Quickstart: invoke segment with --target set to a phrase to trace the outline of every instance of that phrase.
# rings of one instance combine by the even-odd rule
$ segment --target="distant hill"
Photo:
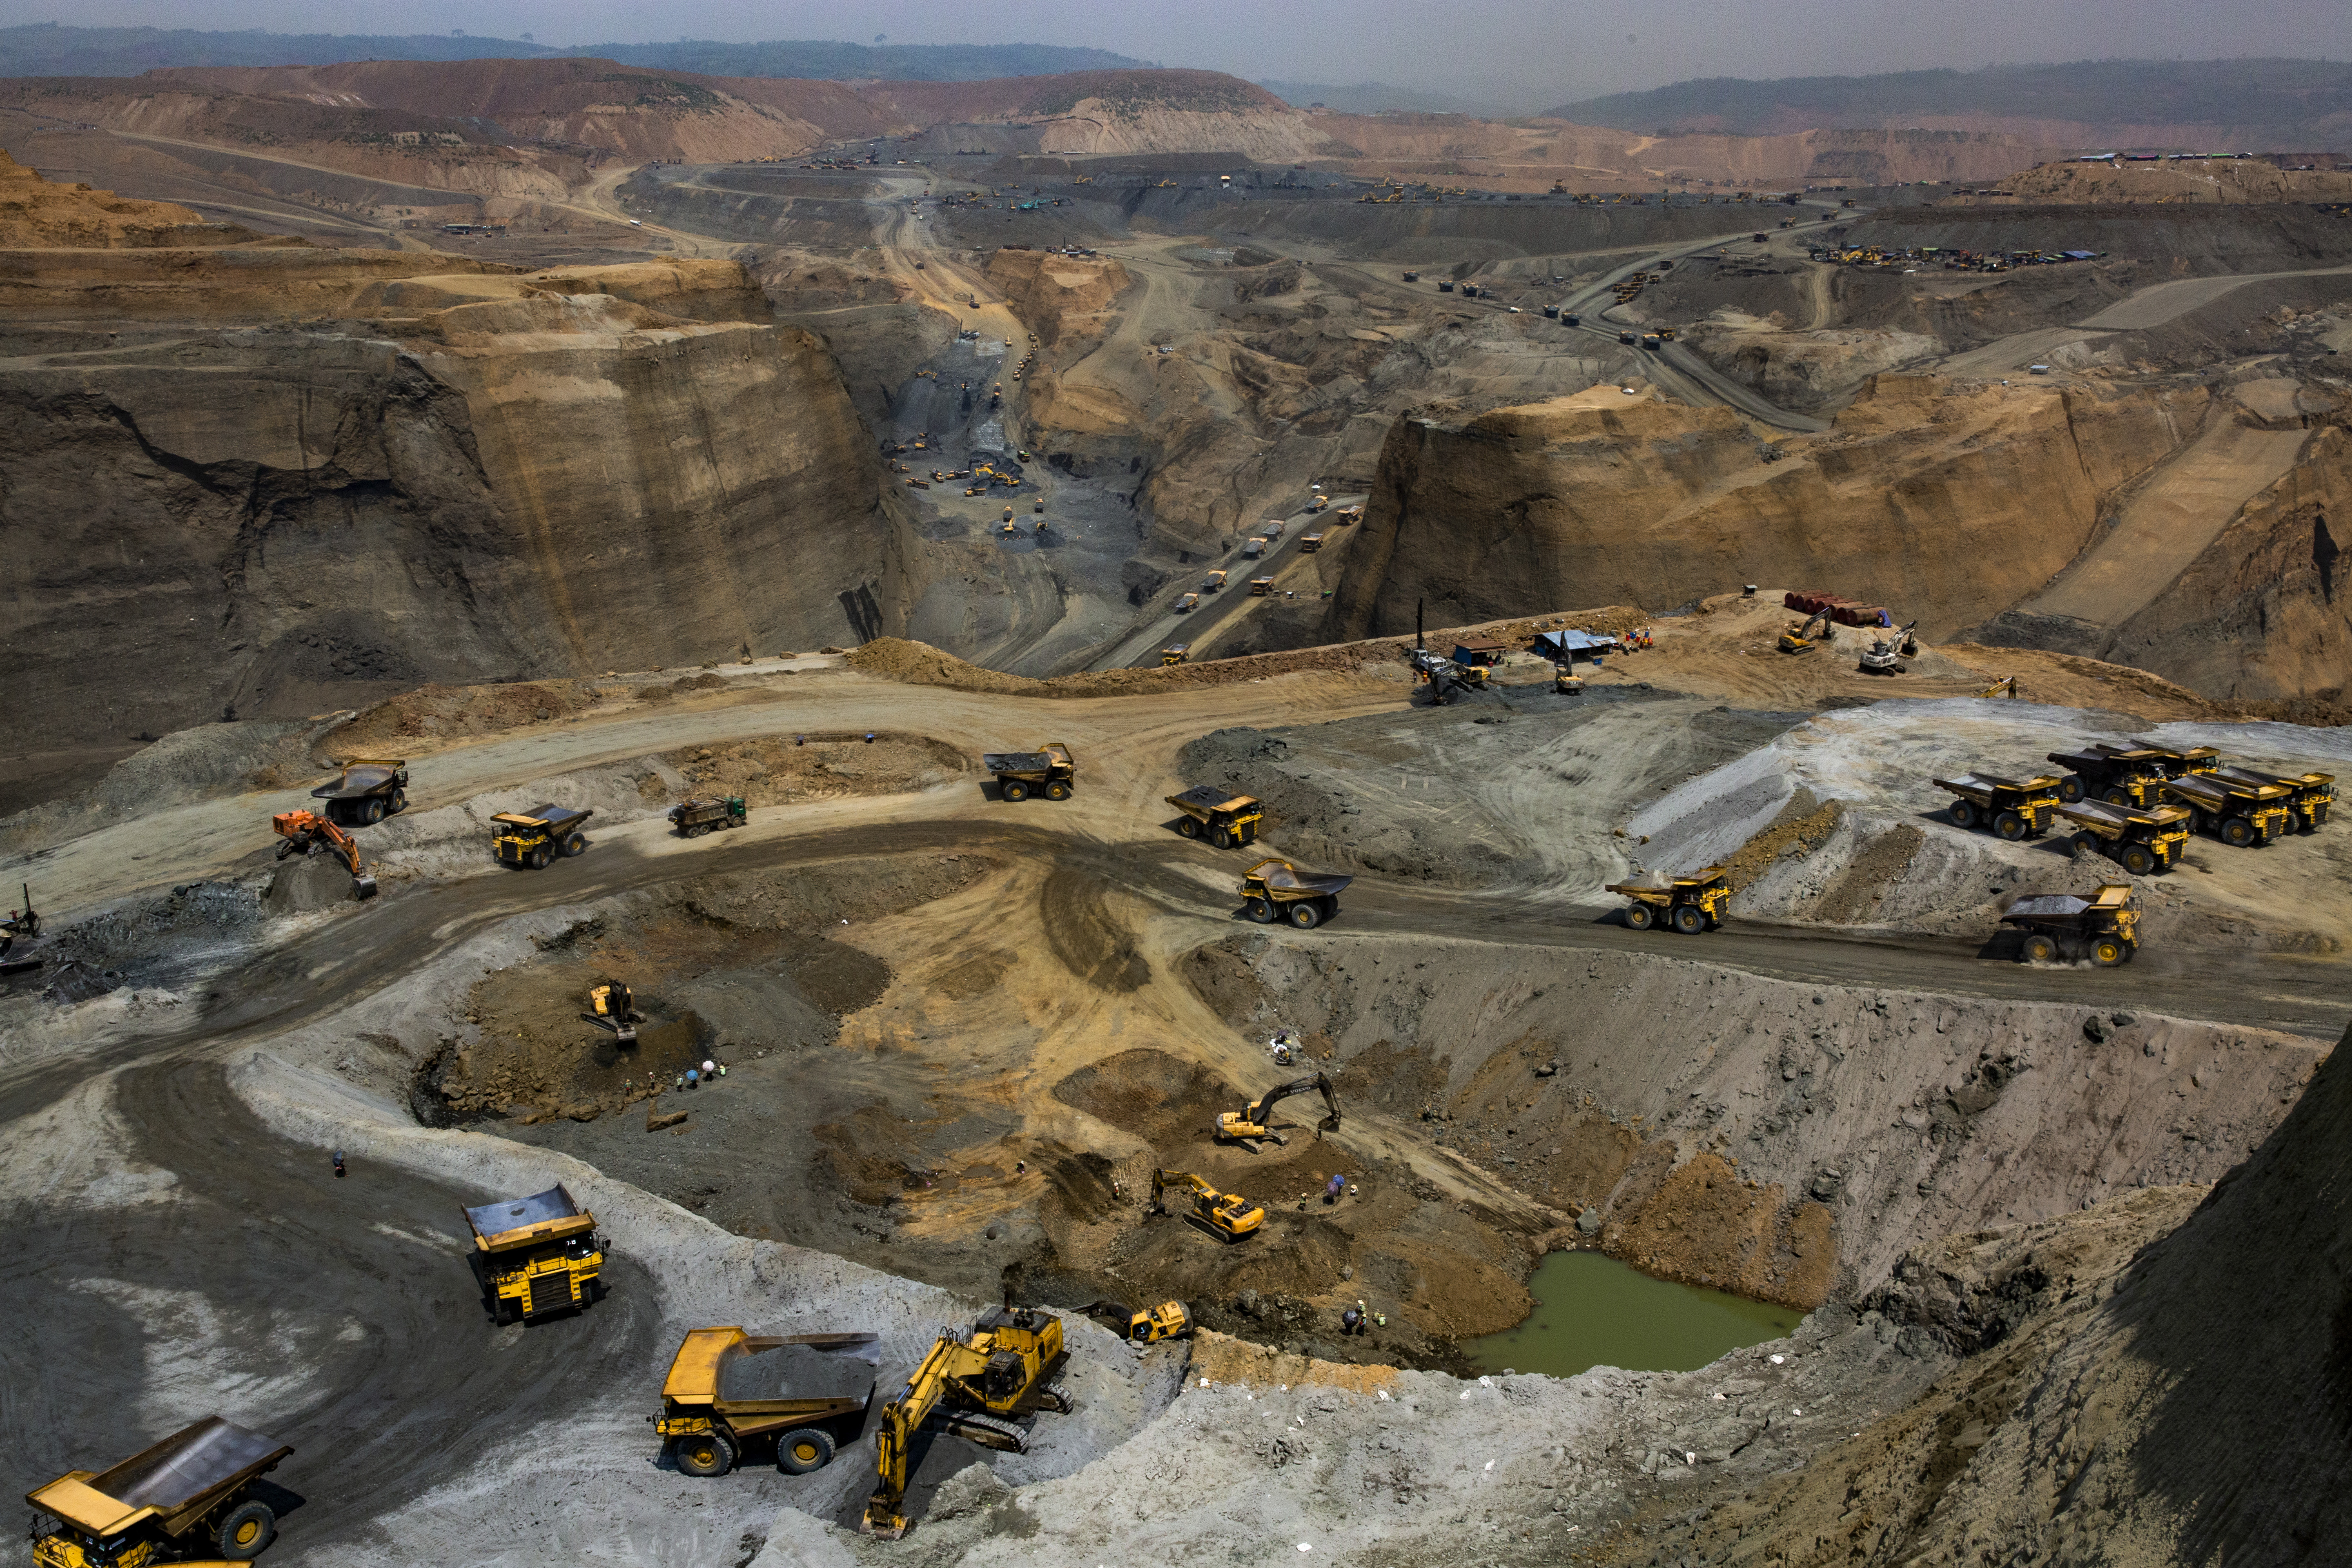
[[[1026,44],[872,46],[818,40],[739,43],[686,40],[656,44],[604,44],[560,50],[530,41],[453,35],[352,36],[205,31],[145,27],[88,28],[46,25],[0,28],[0,76],[133,76],[160,68],[316,65],[373,60],[447,62],[471,59],[589,57],[635,66],[715,76],[831,80],[963,81],[1147,67],[1150,63],[1095,48]]]
[[[1502,104],[1412,89],[1384,83],[1318,84],[1267,79],[1256,83],[1292,105],[1304,108],[1318,104],[1335,111],[1355,114],[1372,114],[1386,110],[1428,113],[1463,113],[1486,118],[1500,118],[1507,111]]]
[[[2049,65],[1992,67],[1974,71],[1932,70],[1856,77],[1693,79],[1654,89],[1564,103],[1545,112],[1555,119],[1656,134],[1704,132],[1774,135],[1817,128],[1924,128],[2025,131],[2051,141],[2129,143],[2179,142],[2205,151],[2324,151],[2352,147],[2352,63],[2284,58],[2197,61],[2097,60]]]

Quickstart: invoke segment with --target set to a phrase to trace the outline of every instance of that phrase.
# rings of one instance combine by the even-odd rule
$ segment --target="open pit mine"
[[[2352,1561],[2352,832],[2332,808],[2352,756],[2352,174],[2084,173],[2021,132],[1638,136],[1567,123],[1313,113],[1205,71],[857,85],[702,77],[560,59],[223,69],[0,82],[0,603],[12,679],[0,715],[0,1134],[5,1469],[48,1566],[634,1563],[731,1568],[919,1564],[2307,1565]]]

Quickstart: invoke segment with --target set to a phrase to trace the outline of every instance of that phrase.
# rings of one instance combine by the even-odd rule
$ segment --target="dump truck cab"
[[[2145,809],[2161,803],[2163,785],[2172,775],[2162,754],[2153,750],[2095,742],[2072,752],[2047,753],[2046,760],[2069,771],[2058,782],[2059,797],[2066,805],[2094,797],[2114,805]]]
[[[310,791],[312,797],[325,802],[324,816],[343,826],[372,825],[406,809],[405,788],[410,780],[405,760],[360,758],[344,763],[337,779]]]
[[[251,1485],[294,1451],[275,1439],[215,1415],[205,1417],[104,1471],[73,1470],[26,1494],[27,1502],[57,1522],[46,1531],[35,1524],[32,1556],[44,1568],[138,1568],[199,1556],[237,1563],[257,1557],[276,1536],[276,1513],[269,1506],[250,1495]]]
[[[2315,832],[2326,821],[2333,798],[2334,774],[2309,771],[2297,773],[2282,773],[2237,763],[2213,770],[2216,777],[2229,783],[2253,785],[2272,784],[2285,789],[2294,829],[2305,833]]]
[[[1038,793],[1054,801],[1067,800],[1075,791],[1075,763],[1073,754],[1064,742],[1045,742],[1033,752],[1018,753],[984,753],[982,765],[998,780],[1002,800],[1016,803]]]
[[[2294,819],[2289,790],[2283,785],[2237,781],[2214,773],[2193,773],[2170,780],[2162,786],[2165,797],[2191,810],[2191,827],[2234,847],[2263,847],[2289,830]]]
[[[1301,929],[1314,929],[1337,914],[1337,896],[1351,883],[1352,876],[1304,872],[1286,860],[1270,857],[1255,864],[1244,874],[1239,889],[1249,918],[1261,925],[1282,920]]]
[[[557,858],[577,856],[588,847],[583,827],[593,810],[545,804],[520,813],[503,813],[494,816],[494,852],[499,864],[541,869]]]
[[[2061,800],[2060,779],[2047,775],[2022,777],[1971,772],[1951,779],[1932,779],[1933,784],[1954,795],[1946,815],[1953,825],[1963,829],[1984,826],[2004,839],[2014,841],[2041,837],[2051,826]]]
[[[1670,877],[1659,885],[1630,882],[1606,885],[1604,890],[1624,896],[1630,900],[1624,911],[1625,925],[1639,931],[1662,923],[1685,935],[1720,927],[1731,896],[1727,867],[1713,865],[1685,875]]]
[[[748,820],[748,809],[744,797],[690,797],[669,809],[667,818],[679,837],[698,837],[718,828],[731,828],[745,826]]]
[[[2104,801],[2087,801],[2057,808],[2060,816],[2077,826],[2073,841],[2077,851],[2101,851],[2134,876],[2158,874],[2175,868],[2187,847],[2191,813],[2187,807],[2165,804],[2147,809],[2113,805]]]
[[[581,1208],[561,1184],[529,1197],[467,1208],[463,1212],[475,1240],[474,1258],[495,1320],[503,1322],[540,1318],[586,1306],[595,1299],[604,1254],[593,1214]]]
[[[2087,961],[2105,968],[2126,963],[2136,953],[2137,913],[2135,890],[2129,883],[2104,883],[2090,896],[2032,893],[2013,900],[2000,921],[2025,932],[2017,955],[2020,962],[2042,963]]]
[[[660,1416],[650,1417],[668,1456],[684,1474],[709,1479],[725,1474],[752,1450],[772,1448],[778,1468],[792,1476],[822,1468],[841,1447],[858,1438],[877,1382],[878,1337],[869,1333],[825,1333],[757,1337],[736,1326],[695,1329],[685,1334],[664,1382]]]
[[[2131,743],[2134,749],[2150,756],[2168,779],[2179,778],[2193,773],[2213,772],[2222,767],[2221,757],[2217,748],[2209,746],[2176,748],[2142,738],[2134,738]]]
[[[1223,789],[1202,785],[1163,798],[1181,814],[1176,824],[1177,831],[1186,837],[1209,839],[1219,849],[1241,847],[1255,841],[1265,813],[1263,804],[1250,796],[1234,795]]]

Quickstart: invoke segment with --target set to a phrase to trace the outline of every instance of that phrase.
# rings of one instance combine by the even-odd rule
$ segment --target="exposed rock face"
[[[1963,393],[1927,379],[1878,377],[1823,435],[1781,442],[1782,460],[1767,464],[1748,426],[1728,408],[1699,410],[1627,398],[1611,386],[1534,405],[1496,410],[1459,426],[1406,417],[1391,430],[1363,527],[1336,595],[1338,637],[1358,637],[1409,631],[1420,599],[1431,624],[1459,624],[1533,612],[1547,605],[1626,602],[1663,610],[1750,582],[1806,582],[1922,617],[1922,634],[1938,637],[2039,589],[2093,538],[2103,495],[2164,458],[2192,428],[2205,392],[2105,394],[2091,387],[1991,387]]]
[[[1132,279],[1116,260],[1053,255],[1039,251],[1000,249],[990,258],[986,274],[1024,323],[1033,327],[1044,348],[1074,347],[1101,336],[1109,324],[1108,314],[1114,300]]]
[[[1944,352],[1943,343],[1925,334],[1891,330],[1847,329],[1789,331],[1776,320],[1764,320],[1726,309],[1683,332],[1682,341],[1711,363],[1780,406],[1809,410],[1820,408],[1875,375]]]
[[[103,247],[173,242],[165,238],[204,223],[196,212],[173,204],[123,198],[84,184],[60,184],[47,181],[0,152],[0,246]]]
[[[0,376],[0,437],[12,455],[0,518],[9,535],[10,637],[20,677],[0,743],[28,750],[171,730],[220,716],[319,712],[415,685],[662,666],[850,639],[881,629],[886,522],[862,434],[827,353],[807,334],[727,318],[765,310],[732,262],[520,276],[462,271],[344,286],[346,321],[268,330],[186,330],[99,353],[16,358]],[[282,252],[310,279],[322,252]]]

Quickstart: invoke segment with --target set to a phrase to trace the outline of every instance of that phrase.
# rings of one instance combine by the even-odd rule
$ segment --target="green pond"
[[[1659,1280],[1598,1252],[1549,1253],[1542,1261],[1528,1287],[1538,1304],[1525,1321],[1508,1331],[1465,1342],[1462,1347],[1482,1368],[1569,1377],[1599,1364],[1631,1370],[1688,1371],[1707,1364],[1730,1351],[1784,1336],[1795,1329],[1804,1314],[1793,1309],[1758,1302],[1724,1292]]]

